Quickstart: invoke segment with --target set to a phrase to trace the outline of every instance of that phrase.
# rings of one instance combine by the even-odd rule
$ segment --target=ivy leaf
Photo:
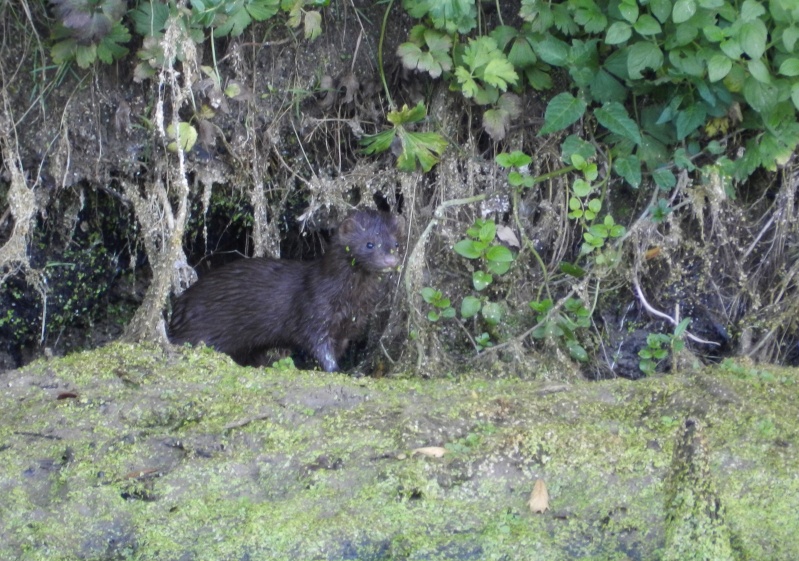
[[[581,98],[576,98],[566,91],[554,97],[549,103],[545,112],[545,123],[537,135],[540,136],[564,129],[578,120],[585,114],[586,104]]]
[[[637,124],[629,117],[625,108],[619,103],[615,102],[611,102],[605,104],[594,113],[599,123],[609,130],[637,144],[641,144],[641,135]]]

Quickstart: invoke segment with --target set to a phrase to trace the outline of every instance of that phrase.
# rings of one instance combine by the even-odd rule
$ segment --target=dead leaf
[[[438,458],[442,457],[446,452],[446,448],[440,447],[431,446],[429,447],[423,447],[412,450],[411,457],[418,453],[426,456]]]
[[[542,479],[537,479],[532,490],[528,503],[530,510],[534,513],[542,513],[549,509],[549,495],[545,484]]]
[[[496,229],[496,235],[499,239],[507,244],[512,247],[516,248],[520,248],[520,243],[515,233],[512,229],[507,226],[503,225],[499,225]]]
[[[341,86],[345,88],[346,92],[344,102],[346,104],[352,103],[355,99],[357,94],[360,87],[360,83],[357,79],[354,74],[350,73],[341,79]]]
[[[321,79],[318,88],[320,92],[325,92],[325,97],[319,101],[319,105],[324,109],[332,107],[336,97],[336,91],[333,79],[330,75],[324,75]]]

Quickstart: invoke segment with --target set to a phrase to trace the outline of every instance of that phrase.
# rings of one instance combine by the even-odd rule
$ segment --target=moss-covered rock
[[[713,477],[712,493],[701,495],[724,507],[723,526],[732,559],[799,560],[797,423],[799,408],[797,371],[729,364],[702,372],[629,381],[559,383],[471,377],[433,380],[353,379],[344,375],[236,367],[228,358],[205,349],[171,353],[152,347],[117,344],[98,350],[0,373],[0,559],[76,559],[205,560],[248,559],[666,559],[675,543],[675,511],[686,521],[692,515],[674,492],[674,446],[688,416],[702,424],[702,473]],[[551,505],[543,515],[530,513],[527,503],[536,479],[545,480]],[[427,445],[447,448],[443,458],[411,451]],[[707,477],[682,477],[679,489],[702,486]],[[557,376],[541,371],[542,381]]]

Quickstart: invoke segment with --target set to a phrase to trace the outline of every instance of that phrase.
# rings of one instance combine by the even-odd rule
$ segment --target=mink
[[[169,333],[171,342],[197,344],[201,342],[229,355],[240,365],[256,365],[264,350],[286,348],[307,352],[327,371],[338,371],[340,360],[350,341],[362,332],[379,298],[382,275],[400,265],[398,236],[402,220],[396,215],[370,210],[362,210],[352,214],[340,224],[323,257],[309,261],[284,260],[267,258],[241,259],[218,269],[201,278],[174,301]]]

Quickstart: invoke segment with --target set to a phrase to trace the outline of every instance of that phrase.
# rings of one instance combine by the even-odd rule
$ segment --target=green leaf
[[[568,62],[570,49],[569,45],[551,35],[547,35],[542,41],[535,42],[533,46],[536,53],[544,62],[551,65],[560,67],[565,66]]]
[[[762,60],[758,59],[748,61],[747,66],[750,73],[755,79],[764,84],[770,84],[772,80],[770,72]]]
[[[619,3],[618,8],[623,18],[633,25],[638,20],[639,14],[639,9],[638,5],[637,0],[623,0]]]
[[[513,167],[518,168],[522,168],[527,166],[532,163],[532,159],[529,155],[517,150],[510,153],[501,153],[496,156],[495,160],[502,168],[509,168]]]
[[[453,248],[455,252],[464,257],[471,259],[475,259],[479,258],[483,253],[477,249],[473,240],[461,240],[455,244]]]
[[[631,155],[629,156],[621,157],[616,159],[613,164],[614,170],[632,186],[636,188],[639,187],[642,179],[640,162],[637,156]]]
[[[591,192],[592,188],[591,184],[586,181],[582,179],[578,178],[574,182],[572,186],[573,192],[576,197],[584,198],[588,196]],[[578,209],[580,205],[579,199],[577,202]],[[570,204],[571,207],[571,201]]]
[[[738,36],[741,48],[752,59],[760,59],[765,52],[768,33],[765,23],[762,20],[756,19],[752,21],[748,21],[742,24],[740,32]]]
[[[650,8],[655,18],[662,24],[668,20],[672,12],[672,5],[671,0],[651,0],[650,4]]]
[[[799,28],[792,22],[791,25],[784,29],[782,33],[782,38],[783,44],[788,52],[793,52],[796,43],[799,38]]]
[[[486,264],[486,268],[492,273],[499,276],[503,275],[509,271],[511,263],[507,262],[487,261]]]
[[[695,0],[677,0],[673,6],[672,15],[672,19],[675,24],[684,23],[693,17],[697,10],[697,5]]]
[[[389,149],[397,133],[397,128],[393,128],[374,135],[368,135],[360,139],[360,144],[364,147],[363,151],[367,154],[373,154],[383,152]]]
[[[727,76],[732,67],[732,62],[728,57],[720,53],[711,57],[708,63],[708,77],[711,82],[715,82],[720,80]]]
[[[680,111],[675,119],[675,123],[678,140],[683,140],[702,125],[705,121],[707,117],[707,111],[704,103],[694,103],[689,105],[686,109]]]
[[[446,307],[448,308],[443,309],[441,315],[442,318],[446,319],[450,319],[456,317],[456,313],[455,309],[451,307]]]
[[[619,21],[614,23],[608,28],[605,39],[605,42],[610,45],[620,44],[625,42],[632,36],[632,28],[628,23]]]
[[[498,263],[509,263],[514,261],[514,257],[511,251],[507,248],[503,246],[497,245],[493,245],[486,253],[486,258],[490,261]]]
[[[187,152],[191,150],[196,142],[198,135],[197,131],[193,126],[186,122],[179,122],[177,130],[178,134],[176,136],[174,124],[170,124],[166,131],[168,138],[174,140],[168,144],[167,149],[173,152],[177,152],[179,143],[182,150]]]
[[[401,141],[402,151],[397,160],[397,168],[403,171],[415,171],[417,159],[423,171],[428,172],[438,161],[448,144],[438,132],[409,132],[400,126],[397,130]]]
[[[431,287],[424,287],[420,292],[425,302],[432,304],[437,300],[441,298],[441,292],[436,290]]]
[[[662,29],[661,25],[655,18],[648,14],[642,14],[634,24],[634,28],[636,32],[643,36],[655,35],[661,33]]]
[[[493,280],[492,275],[480,270],[473,272],[473,286],[477,291],[481,291],[491,284]]]
[[[640,79],[642,76],[641,72],[647,68],[651,69],[655,71],[659,70],[663,64],[663,53],[657,45],[648,41],[640,41],[631,45],[628,50],[627,68],[631,79]]]
[[[661,168],[654,171],[652,175],[655,182],[660,188],[667,191],[675,187],[676,185],[676,177],[669,169]]]
[[[75,60],[80,68],[85,69],[91,66],[97,60],[97,48],[95,44],[83,45],[77,44],[75,48]]]
[[[486,322],[490,325],[498,325],[502,318],[502,310],[500,306],[495,303],[488,302],[483,305],[482,310],[482,315]]]
[[[276,15],[279,10],[280,4],[279,0],[253,0],[247,4],[247,11],[254,20],[259,21],[264,21]]]
[[[791,85],[791,99],[796,109],[799,110],[799,82]]]
[[[467,319],[472,317],[477,314],[480,310],[482,305],[480,300],[478,298],[471,296],[466,296],[462,302],[461,307],[461,317]]]
[[[238,9],[224,19],[221,25],[215,28],[213,34],[214,37],[220,37],[229,36],[236,37],[240,35],[252,21],[252,19],[248,12],[244,9]]]
[[[573,3],[576,8],[574,12],[574,21],[583,27],[587,33],[601,33],[605,28],[607,24],[607,18],[600,8],[595,4],[593,0],[575,0]]]
[[[641,144],[641,135],[637,124],[628,115],[627,111],[620,103],[614,102],[603,104],[603,107],[596,110],[594,113],[599,123],[612,132],[617,134],[637,144]]]
[[[584,269],[576,265],[566,262],[559,262],[559,268],[563,273],[578,279],[584,277],[586,273]]]
[[[588,353],[586,351],[580,344],[573,340],[569,340],[567,343],[567,347],[569,351],[570,356],[574,359],[580,362],[587,362],[589,359]]]
[[[486,65],[483,74],[483,80],[489,84],[495,86],[504,92],[507,88],[507,84],[516,84],[518,80],[518,76],[510,62],[504,58],[495,58]]]
[[[549,103],[545,112],[545,123],[537,135],[540,136],[564,129],[578,120],[583,116],[586,108],[586,104],[582,99],[576,98],[566,91],[554,97]]]
[[[766,13],[765,8],[758,2],[754,0],[744,0],[744,1],[741,7],[741,19],[745,21],[751,21]]]
[[[788,58],[783,61],[780,66],[779,71],[780,74],[791,77],[799,76],[799,58]]]

